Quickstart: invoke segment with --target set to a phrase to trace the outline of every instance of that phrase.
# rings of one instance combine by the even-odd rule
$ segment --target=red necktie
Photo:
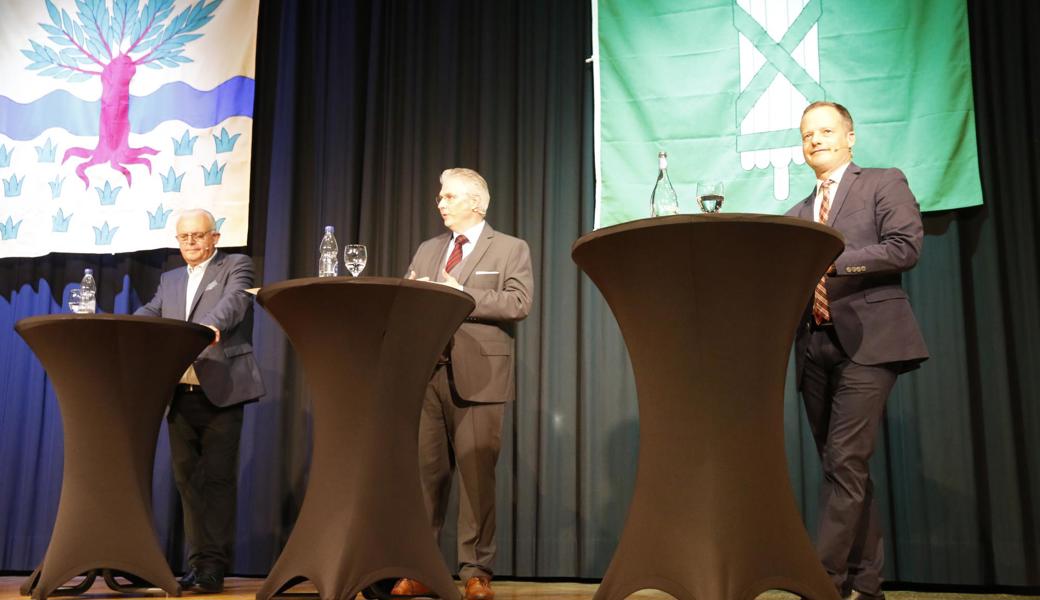
[[[447,260],[445,271],[449,273],[463,260],[463,245],[468,242],[468,240],[465,235],[458,235],[455,239],[454,246]]]
[[[826,285],[826,274],[817,282],[814,294],[814,299],[812,311],[816,323],[819,324],[831,320]],[[821,183],[822,196],[819,214],[819,222],[822,224],[827,224],[830,206],[830,193],[829,188],[833,185],[834,181],[829,179]]]

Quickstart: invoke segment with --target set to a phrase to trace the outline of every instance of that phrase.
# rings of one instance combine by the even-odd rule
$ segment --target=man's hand
[[[452,287],[460,291],[464,290],[463,289],[463,285],[459,284],[457,280],[446,271],[442,271],[443,282],[437,282],[447,286]]]
[[[443,285],[451,287],[461,291],[463,290],[463,286],[453,277],[445,271],[442,271],[443,281],[433,282]],[[420,281],[429,282],[431,281],[429,277],[422,277],[416,278],[416,274],[415,271],[410,271],[406,277],[406,279]]]
[[[209,346],[213,346],[220,342],[221,336],[219,329],[212,325],[205,325],[215,333],[214,339]]]

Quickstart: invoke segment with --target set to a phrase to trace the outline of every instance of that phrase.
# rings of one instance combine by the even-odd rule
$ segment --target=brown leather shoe
[[[490,579],[487,577],[477,576],[468,578],[466,582],[464,600],[493,600],[495,595],[490,583]]]
[[[437,597],[433,594],[432,590],[420,582],[414,579],[402,578],[394,586],[391,591],[391,596],[398,597],[412,598],[419,597],[427,597],[432,598]]]

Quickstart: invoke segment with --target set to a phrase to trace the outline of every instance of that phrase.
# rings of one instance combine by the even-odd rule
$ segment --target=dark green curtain
[[[264,284],[315,273],[321,226],[335,224],[340,243],[360,242],[369,245],[369,275],[401,276],[418,242],[442,230],[433,202],[442,168],[467,165],[486,175],[493,195],[488,220],[497,228],[530,242],[538,285],[534,310],[518,330],[518,400],[509,410],[499,469],[499,574],[521,577],[600,578],[615,548],[633,487],[638,438],[635,388],[618,328],[598,293],[570,261],[570,244],[592,226],[593,206],[591,38],[589,1],[515,0],[368,1],[264,0],[261,4],[250,245]],[[888,578],[905,583],[1040,587],[1038,503],[1040,499],[1040,258],[1036,244],[1040,121],[1036,3],[1026,0],[969,1],[978,136],[985,206],[927,216],[924,258],[905,280],[933,355],[920,371],[901,377],[891,399],[875,467],[888,527]],[[42,369],[9,327],[18,317],[54,311],[63,283],[77,281],[85,265],[99,268],[101,309],[125,313],[152,295],[161,270],[181,264],[175,254],[159,251],[105,257],[64,255],[0,261],[0,395],[0,570],[26,570],[40,561],[52,525],[60,470],[60,423]],[[271,394],[248,410],[243,434],[236,572],[265,574],[291,530],[306,485],[311,418],[305,379],[278,328],[261,310],[257,317],[256,350]],[[811,529],[815,516],[819,468],[797,397],[788,389],[785,417],[792,484]],[[178,511],[162,440],[156,467],[156,517],[174,567],[182,561]],[[453,528],[443,542],[452,563]]]

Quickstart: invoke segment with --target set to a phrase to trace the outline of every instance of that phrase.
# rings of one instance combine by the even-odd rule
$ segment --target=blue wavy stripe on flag
[[[240,76],[229,79],[210,91],[200,91],[182,82],[166,84],[148,96],[131,96],[129,112],[131,131],[137,134],[147,133],[165,121],[180,120],[194,128],[209,128],[233,116],[253,117],[255,79]],[[48,128],[59,128],[78,136],[98,136],[100,101],[85,101],[63,90],[57,90],[29,104],[18,103],[4,96],[0,96],[0,133],[12,139],[21,141],[34,139]]]

